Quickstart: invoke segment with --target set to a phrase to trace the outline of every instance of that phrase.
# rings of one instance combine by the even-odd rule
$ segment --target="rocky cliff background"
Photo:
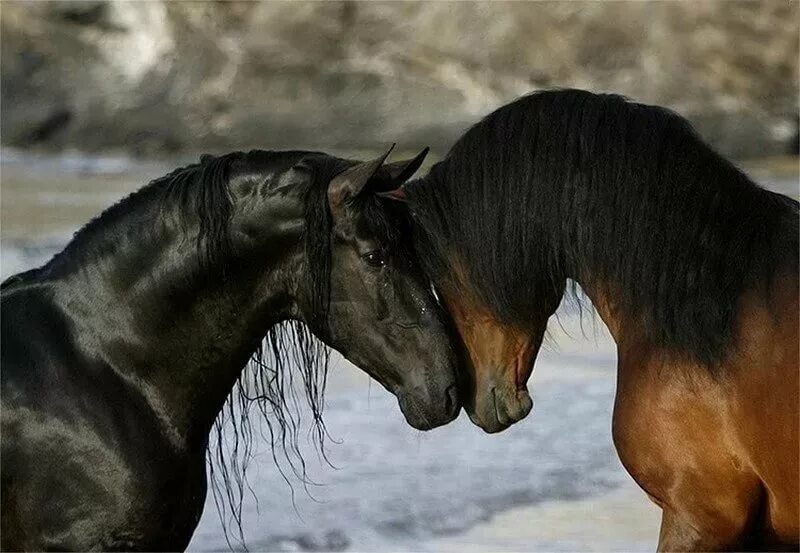
[[[202,150],[221,151],[247,147],[372,148],[396,141],[412,148],[426,143],[443,150],[472,122],[511,99],[540,87],[567,86],[619,92],[641,101],[669,106],[690,118],[705,137],[724,153],[738,158],[786,153],[797,149],[799,2],[785,1],[614,2],[176,2],[148,1],[1,2],[0,9],[1,64],[0,137],[4,146],[50,150],[121,151],[150,156]]]

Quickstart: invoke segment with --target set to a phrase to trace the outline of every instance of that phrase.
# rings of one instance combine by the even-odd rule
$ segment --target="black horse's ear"
[[[370,161],[360,163],[351,167],[334,177],[329,184],[328,189],[328,199],[331,209],[334,210],[344,205],[345,202],[356,196],[379,169],[394,147],[394,143],[384,154]]]
[[[385,164],[382,171],[386,171],[389,175],[394,188],[398,187],[412,177],[422,164],[430,149],[429,147],[425,147],[421,152],[412,159]]]

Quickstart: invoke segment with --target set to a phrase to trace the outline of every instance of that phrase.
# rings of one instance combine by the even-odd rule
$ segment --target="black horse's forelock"
[[[560,293],[567,278],[613,286],[614,300],[628,317],[639,320],[654,343],[681,353],[713,369],[723,360],[732,343],[737,304],[746,289],[768,282],[782,269],[797,267],[798,202],[762,189],[702,141],[684,118],[666,109],[632,102],[620,96],[575,90],[550,90],[531,94],[499,109],[471,128],[427,176],[406,186],[407,196],[417,222],[417,253],[435,282],[452,276],[455,261],[466,274],[471,292],[501,320],[524,326],[531,314],[539,312],[543,299]]]

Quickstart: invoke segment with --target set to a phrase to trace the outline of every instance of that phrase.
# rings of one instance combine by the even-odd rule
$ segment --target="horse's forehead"
[[[367,223],[365,215],[359,210],[352,206],[348,206],[346,209],[342,210],[339,216],[335,218],[332,228],[332,232],[335,238],[341,241],[352,242],[372,240],[376,240],[377,236],[371,230]]]

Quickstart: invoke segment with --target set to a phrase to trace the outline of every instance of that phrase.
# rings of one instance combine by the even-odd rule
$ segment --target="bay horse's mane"
[[[576,90],[550,90],[527,95],[497,110],[467,131],[427,176],[405,186],[420,232],[417,239],[419,257],[435,280],[452,275],[454,258],[462,267],[474,296],[501,320],[523,327],[545,297],[560,293],[568,277],[613,284],[614,299],[629,317],[638,317],[651,339],[713,369],[720,363],[731,346],[738,300],[748,288],[759,286],[766,292],[773,277],[785,269],[798,270],[798,202],[761,188],[736,167],[712,150],[682,117],[664,108],[634,103],[621,96]]]
[[[198,226],[196,245],[199,256],[199,278],[225,278],[225,260],[230,248],[228,229],[233,207],[228,185],[234,178],[251,175],[257,179],[261,170],[302,164],[311,174],[310,184],[304,192],[306,228],[304,242],[308,271],[306,281],[315,327],[327,329],[331,262],[330,238],[332,223],[327,194],[329,181],[348,166],[346,161],[317,152],[253,150],[249,152],[235,152],[219,156],[203,155],[198,162],[175,170],[157,179],[114,204],[77,231],[66,247],[43,266],[6,279],[0,287],[4,293],[21,286],[67,275],[93,259],[114,255],[121,241],[142,241],[163,226]],[[283,463],[306,485],[310,483],[299,445],[301,425],[300,406],[303,401],[294,382],[294,370],[300,370],[303,393],[312,415],[311,437],[323,459],[327,460],[324,447],[327,434],[322,416],[330,351],[303,323],[290,319],[270,328],[239,377],[215,423],[207,450],[211,487],[227,539],[229,523],[234,523],[242,545],[241,507],[247,483],[246,472],[257,432],[269,439],[274,461],[295,497]],[[411,254],[406,238],[410,233],[410,223],[404,209],[366,193],[353,201],[373,235],[396,254]],[[257,419],[251,417],[253,407],[262,416]]]

